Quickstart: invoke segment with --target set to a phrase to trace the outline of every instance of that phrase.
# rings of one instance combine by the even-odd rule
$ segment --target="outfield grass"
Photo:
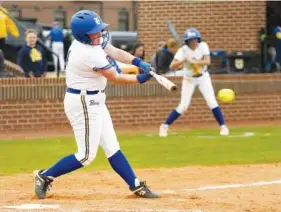
[[[134,168],[148,168],[171,167],[177,167],[193,165],[208,165],[241,164],[272,163],[281,161],[281,131],[280,127],[261,127],[257,128],[241,128],[231,129],[231,137],[224,137],[218,136],[218,131],[202,129],[183,132],[184,131],[175,132],[167,138],[159,138],[157,134],[138,134],[134,135],[130,134],[122,134],[118,136],[123,151],[130,161]],[[76,152],[76,144],[73,137],[66,137],[62,138],[38,139],[0,141],[0,174],[4,175],[18,173],[31,172],[35,169],[48,167],[62,157],[71,153]],[[93,163],[83,170],[98,170],[110,168],[102,150],[100,149],[97,157]],[[246,132],[253,132],[254,136],[242,137]],[[246,135],[251,135],[251,133],[246,133]]]

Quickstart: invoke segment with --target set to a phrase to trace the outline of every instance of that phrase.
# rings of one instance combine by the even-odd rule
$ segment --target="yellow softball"
[[[219,90],[218,94],[218,98],[220,101],[225,103],[233,101],[235,98],[235,92],[231,89],[223,89]]]

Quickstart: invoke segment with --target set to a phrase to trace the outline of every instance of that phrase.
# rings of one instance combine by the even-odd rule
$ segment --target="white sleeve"
[[[184,56],[182,48],[179,48],[177,52],[174,57],[174,59],[179,60],[180,61],[184,59]]]
[[[201,50],[204,56],[206,56],[210,55],[210,51],[207,43],[205,42],[201,42],[200,45]]]
[[[94,71],[96,71],[100,69],[105,70],[109,69],[113,66],[112,65],[108,59],[108,58],[107,54],[102,50],[104,49],[95,48],[97,49],[91,49],[90,54],[88,57],[88,60],[86,61],[87,65],[91,67]]]

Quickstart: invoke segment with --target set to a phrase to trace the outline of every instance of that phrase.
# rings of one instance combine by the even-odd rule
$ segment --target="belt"
[[[76,94],[80,94],[81,92],[81,90],[71,88],[67,88],[67,92],[69,93]],[[98,92],[104,93],[104,90],[95,90],[93,91],[86,91],[86,94],[89,95],[94,95],[100,93]]]
[[[203,71],[203,72],[197,75],[193,75],[192,77],[196,78],[200,77],[206,72],[208,71],[206,70]]]

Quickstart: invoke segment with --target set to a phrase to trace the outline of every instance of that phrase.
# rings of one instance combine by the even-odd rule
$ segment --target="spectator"
[[[158,51],[160,51],[163,47],[164,49],[165,43],[166,45],[165,41],[161,41],[163,40],[157,42],[157,48],[156,52],[152,55],[151,60],[151,66],[155,68],[156,70],[156,55]]]
[[[132,52],[131,54],[136,57],[138,57],[142,59],[143,61],[145,57],[145,53],[144,44],[140,42],[137,42],[133,47]]]
[[[164,74],[171,70],[170,69],[169,66],[173,59],[175,54],[178,50],[178,48],[179,48],[176,40],[172,38],[170,38],[166,43],[166,45],[161,50],[157,52],[156,57],[156,72],[159,74]]]
[[[3,72],[4,70],[4,54],[3,50],[5,45],[8,34],[9,33],[15,37],[19,37],[19,32],[15,24],[12,19],[8,16],[8,12],[5,8],[1,6],[1,1],[0,4],[0,72]]]
[[[18,63],[23,70],[24,70],[25,76],[26,77],[40,77],[45,76],[45,63],[44,52],[41,46],[40,46],[36,44],[37,40],[37,33],[36,31],[32,29],[28,29],[25,33],[26,39],[26,45],[22,47],[19,53],[18,59]]]
[[[280,72],[281,56],[281,26],[277,26],[276,28],[275,26],[274,33],[275,37],[276,35],[277,40],[275,50],[276,48],[276,68],[278,72]]]
[[[210,54],[211,58],[214,59],[220,59],[220,69],[219,73],[227,73],[227,52],[224,50],[214,50],[216,51],[211,51]],[[211,71],[211,67],[210,66],[209,71]],[[216,67],[215,69],[217,69]]]
[[[53,52],[57,54],[59,56],[53,55],[53,59],[56,73],[59,69],[61,73],[65,71],[64,51],[64,44],[63,42],[64,38],[63,34],[63,30],[59,25],[59,23],[55,21],[54,23],[53,21],[53,27],[50,32],[48,36],[48,39],[51,40],[52,44],[52,48]],[[59,58],[59,63],[60,67],[58,67],[58,56]]]
[[[278,70],[278,65],[276,65],[276,51],[275,47],[271,46],[267,49],[268,57],[268,58],[265,63],[265,69],[266,73],[270,73],[272,71],[272,67],[275,63],[275,65]]]

